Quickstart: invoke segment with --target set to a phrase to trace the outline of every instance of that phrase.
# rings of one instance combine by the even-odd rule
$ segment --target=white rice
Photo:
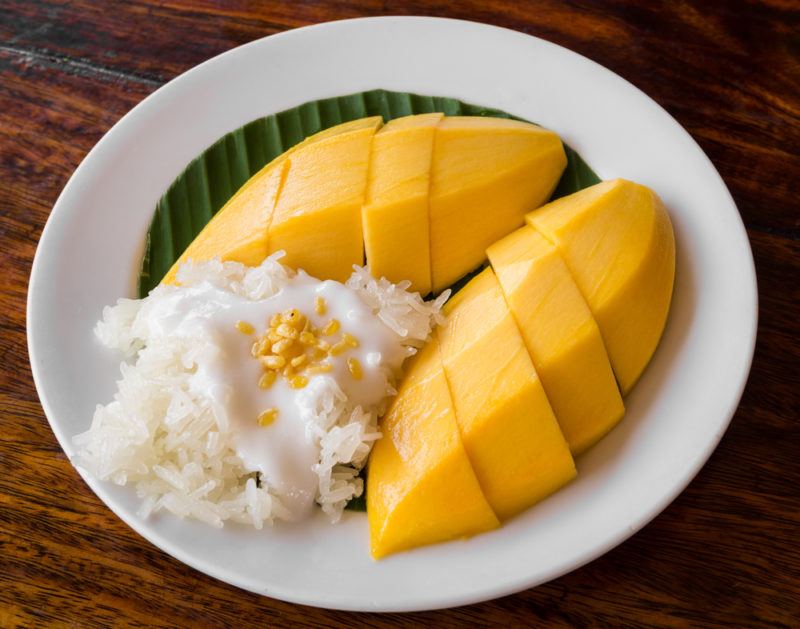
[[[152,336],[146,323],[148,311],[177,288],[160,285],[142,300],[120,299],[114,307],[106,307],[94,333],[105,346],[126,353],[113,402],[97,406],[89,430],[73,438],[78,450],[74,463],[100,478],[120,485],[133,484],[142,502],[139,512],[142,517],[164,510],[181,517],[191,517],[220,528],[227,520],[260,528],[276,519],[289,519],[290,514],[266,480],[246,468],[233,447],[233,432],[223,409],[204,391],[191,387],[193,371],[202,352],[214,350],[195,340]],[[300,394],[306,397],[306,438],[319,447],[319,460],[313,469],[319,479],[316,501],[333,522],[338,520],[347,501],[363,494],[363,481],[359,476],[375,440],[379,439],[378,420],[394,391],[390,373],[385,401],[375,409],[364,409],[351,403],[331,377],[315,378]],[[356,267],[346,285],[355,291],[408,350],[409,356],[429,338],[433,326],[441,322],[440,310],[448,294],[427,303],[409,290],[409,282],[394,284],[384,279],[374,280],[366,267]],[[294,272],[280,263],[281,251],[254,268],[217,260],[195,264],[190,261],[179,270],[178,281],[185,287],[205,282],[253,301],[271,297],[287,284]]]

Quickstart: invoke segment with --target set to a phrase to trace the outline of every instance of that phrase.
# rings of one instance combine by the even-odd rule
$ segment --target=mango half
[[[567,163],[559,136],[529,123],[495,118],[447,117],[437,113],[395,119],[383,128],[380,116],[356,120],[322,131],[287,151],[254,175],[201,231],[164,278],[164,283],[175,283],[177,268],[188,259],[199,261],[216,257],[255,266],[273,251],[285,250],[284,263],[320,278],[344,281],[354,266],[363,264],[365,255],[374,275],[395,281],[410,280],[413,289],[423,293],[438,292],[483,262],[487,245],[522,224],[525,214],[548,199]]]
[[[434,487],[444,487],[452,454],[438,462],[438,443],[453,443],[441,437],[441,424],[427,420],[432,408],[445,409],[454,419],[465,454],[487,503],[502,521],[566,484],[576,474],[571,455],[588,449],[620,420],[625,410],[620,392],[628,392],[651,357],[661,335],[668,312],[674,279],[674,238],[669,218],[655,192],[632,182],[617,180],[600,184],[539,208],[526,217],[528,223],[487,248],[492,268],[483,270],[453,297],[445,307],[446,320],[423,351],[438,347],[447,389],[439,383],[436,396],[406,383],[419,381],[422,361],[410,365],[403,387],[390,412],[389,442],[378,441],[370,459],[367,498],[379,507],[369,514],[372,536],[399,521],[410,527],[410,509],[400,509],[404,492],[396,489],[404,477],[423,478]],[[415,545],[476,533],[475,519],[465,519],[462,529],[442,503],[413,501],[428,531],[448,531],[448,535],[417,535]],[[397,458],[399,450],[427,453],[425,472]],[[473,508],[478,503],[471,480],[468,494],[461,488],[466,474],[462,469],[454,486]],[[373,553],[378,557],[401,548],[373,536]]]

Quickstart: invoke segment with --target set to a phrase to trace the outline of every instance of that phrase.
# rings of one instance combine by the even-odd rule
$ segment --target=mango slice
[[[253,266],[260,264],[269,253],[268,242],[268,231],[277,199],[289,168],[289,159],[293,153],[320,140],[375,124],[375,119],[360,119],[331,127],[307,138],[275,158],[250,178],[215,215],[186,249],[162,280],[162,284],[176,284],[177,269],[189,259],[199,262],[219,257],[224,261],[233,261]]]
[[[533,229],[525,225],[488,248],[487,253],[524,340],[529,353],[560,426],[573,454],[577,455],[592,445],[613,427],[624,416],[624,407],[599,330],[586,303],[569,271],[554,246]]]
[[[621,179],[601,183],[543,206],[527,216],[527,222],[557,247],[594,315],[623,395],[629,392],[640,376],[653,354],[663,331],[670,305],[675,271],[675,243],[669,216],[658,196],[647,187]]]
[[[373,275],[378,278],[385,277],[394,282],[406,279],[411,281],[411,289],[425,295],[430,292],[431,285],[428,198],[430,183],[430,168],[436,127],[444,116],[441,112],[392,119],[374,135],[366,196],[362,212],[363,232],[366,257]]]
[[[486,269],[468,283],[446,306],[447,322],[437,330],[445,370],[463,442],[487,500],[502,521],[531,506],[574,478],[576,471],[572,457],[516,325],[505,301],[498,281],[491,269]]]
[[[269,228],[268,244],[270,252],[284,250],[288,254],[282,261],[291,267],[303,269],[312,276],[343,281],[351,274],[353,264],[363,265],[363,249],[361,211],[366,186],[372,138],[383,121],[379,116],[352,122],[351,128],[300,147],[291,153],[289,170],[277,201]]]
[[[282,160],[278,163],[267,165],[247,182],[219,211],[195,238],[162,279],[162,283],[173,284],[177,282],[177,272],[180,266],[190,259],[196,262],[209,260],[218,256],[224,261],[234,261],[249,265],[258,265],[268,254],[267,234],[273,208],[288,167],[287,160]]]
[[[445,117],[437,127],[434,143],[431,171],[430,207],[431,277],[433,291],[437,292],[450,285],[485,259],[485,248],[524,223],[524,214],[545,202],[552,193],[566,165],[566,158],[561,140],[556,134],[529,123],[495,118],[465,117]]]
[[[383,437],[377,441],[370,456],[367,483],[367,512],[372,556],[377,559],[392,553],[423,545],[474,535],[498,527],[499,523],[482,492],[460,437],[435,337],[412,361],[398,393],[381,425]]]

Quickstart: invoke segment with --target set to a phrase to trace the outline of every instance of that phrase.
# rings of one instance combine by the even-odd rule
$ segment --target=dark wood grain
[[[663,2],[641,0],[593,2],[483,0],[479,2],[309,1],[287,3],[137,0],[128,2],[0,0],[0,383],[0,626],[290,626],[539,625],[566,626],[797,626],[800,622],[800,257],[800,8],[796,0]],[[760,321],[754,367],[739,409],[719,448],[691,485],[663,514],[629,541],[587,566],[539,588],[491,602],[453,610],[407,615],[363,615],[305,608],[245,593],[191,570],[139,538],[98,501],[66,461],[44,417],[32,381],[25,343],[25,305],[28,276],[38,238],[57,195],[80,160],[118,118],[161,84],[207,58],[258,37],[314,22],[383,13],[440,15],[489,22],[549,39],[597,60],[643,89],[687,127],[721,172],[746,222],[759,275]]]

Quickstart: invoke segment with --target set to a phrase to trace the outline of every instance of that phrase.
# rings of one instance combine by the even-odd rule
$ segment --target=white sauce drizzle
[[[386,396],[387,374],[398,373],[407,354],[396,336],[351,289],[338,282],[317,280],[300,271],[282,290],[270,298],[255,301],[218,289],[207,283],[177,289],[150,311],[146,322],[153,335],[176,335],[208,339],[208,351],[200,352],[191,388],[206,393],[225,412],[234,434],[235,449],[247,468],[259,472],[296,520],[306,516],[315,501],[318,478],[312,467],[319,459],[319,446],[308,437],[304,418],[309,416],[315,378],[332,377],[352,404],[370,410],[377,408]],[[333,318],[340,320],[340,332],[348,332],[358,339],[360,345],[330,359],[334,370],[323,375],[310,375],[306,389],[293,390],[281,376],[268,390],[259,389],[258,382],[263,371],[259,362],[251,356],[251,347],[257,336],[265,330],[271,316],[295,307],[320,328]],[[278,418],[269,426],[258,426],[258,415],[269,407],[278,409]],[[359,359],[364,375],[357,381],[349,372],[347,358]],[[238,321],[249,323],[257,330],[254,335],[244,334],[235,327]],[[314,306],[317,295],[325,299],[327,310],[324,315],[316,314]]]

